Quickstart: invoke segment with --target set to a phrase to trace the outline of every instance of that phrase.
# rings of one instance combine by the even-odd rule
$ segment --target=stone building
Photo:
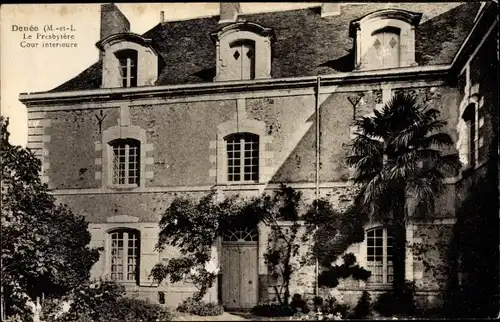
[[[148,275],[154,265],[176,253],[172,248],[162,253],[155,252],[159,219],[175,196],[202,196],[214,186],[225,192],[255,195],[274,190],[281,182],[301,191],[307,200],[326,196],[341,210],[351,202],[354,190],[346,160],[355,118],[379,109],[397,92],[413,93],[421,104],[439,109],[457,149],[446,153],[459,153],[465,165],[459,176],[446,179],[447,190],[438,198],[432,219],[411,221],[407,228],[408,243],[425,241],[442,246],[419,257],[407,248],[406,277],[416,283],[418,300],[428,307],[440,307],[454,288],[469,292],[477,282],[496,286],[481,293],[492,297],[498,285],[498,212],[486,212],[487,204],[498,205],[497,147],[498,107],[497,102],[498,36],[497,4],[493,3],[328,3],[306,9],[249,14],[242,13],[238,3],[220,3],[220,16],[161,22],[143,35],[132,33],[127,19],[114,4],[101,6],[101,39],[96,45],[100,52],[99,61],[72,79],[49,92],[21,94],[20,99],[28,108],[29,146],[42,159],[42,177],[58,199],[89,220],[93,245],[105,248],[99,261],[93,268],[92,275],[122,281],[129,291],[159,302],[159,292],[164,292],[168,305],[175,305],[196,290],[186,283],[154,285]],[[214,262],[221,266],[221,277],[207,295],[207,301],[221,300],[227,308],[242,309],[273,298],[273,292],[267,282],[268,269],[263,260],[267,231],[260,227],[246,227],[246,234],[234,240],[225,237],[213,246]],[[388,253],[391,237],[380,223],[369,223],[364,242],[350,246],[360,265],[373,271],[369,281],[342,283],[337,292],[340,301],[356,302],[362,289],[376,294],[391,288],[391,260]],[[293,278],[292,293],[313,294],[315,290],[314,269],[306,268]],[[473,270],[486,255],[489,259],[487,270]],[[481,199],[487,182],[496,189],[487,190],[491,199]],[[487,242],[476,236],[491,233]],[[466,243],[473,235],[478,245]],[[467,230],[472,224],[478,229]]]

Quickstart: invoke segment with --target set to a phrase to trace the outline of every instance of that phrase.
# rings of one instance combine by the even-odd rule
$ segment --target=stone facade
[[[409,93],[418,98],[419,104],[438,109],[447,125],[445,130],[456,142],[460,142],[460,119],[464,100],[474,100],[479,104],[478,121],[479,127],[477,175],[492,156],[494,137],[496,98],[492,80],[484,70],[490,68],[485,58],[491,45],[488,40],[458,74],[449,66],[414,67],[414,59],[406,59],[409,65],[393,71],[360,71],[347,75],[298,78],[293,85],[288,79],[259,81],[214,83],[209,85],[157,86],[139,88],[128,94],[121,89],[96,89],[88,91],[91,99],[77,91],[67,93],[66,101],[58,102],[59,93],[42,93],[20,98],[28,107],[29,131],[29,145],[42,160],[42,177],[59,201],[68,205],[74,212],[85,216],[90,223],[93,246],[105,247],[100,260],[92,269],[93,277],[108,276],[110,267],[109,232],[116,228],[132,228],[140,231],[140,269],[138,281],[126,284],[128,291],[158,302],[158,291],[166,292],[167,305],[175,305],[195,291],[192,285],[185,283],[154,285],[148,276],[153,265],[176,255],[174,248],[160,253],[155,250],[159,220],[174,198],[180,196],[199,198],[215,186],[227,194],[238,193],[249,197],[276,190],[281,182],[303,192],[305,204],[319,197],[326,197],[340,210],[350,205],[357,190],[351,179],[352,171],[346,164],[355,119],[379,109],[397,92]],[[464,200],[478,179],[462,174],[447,179],[447,189],[437,198],[433,217],[409,223],[407,229],[408,244],[405,276],[416,283],[418,300],[428,307],[441,306],[453,276],[458,275],[456,221]],[[228,182],[224,138],[228,133],[249,132],[259,135],[259,180],[251,183]],[[112,171],[108,143],[115,138],[136,139],[140,142],[140,179],[135,186],[115,187],[109,181]],[[261,302],[274,299],[268,269],[263,260],[268,231],[267,227],[259,227],[258,294]],[[363,290],[370,290],[372,297],[387,290],[387,285],[377,288],[358,281],[343,281],[334,292],[339,301],[355,304]],[[313,295],[315,291],[315,266],[306,266],[292,277],[291,294]],[[347,251],[355,254],[361,267],[366,267],[366,237],[364,242],[350,246]],[[220,299],[220,279],[205,297],[209,302]],[[437,246],[421,255],[410,246],[424,242]],[[214,245],[214,260],[220,264],[221,241]],[[462,148],[458,145],[445,153],[455,153]],[[405,37],[414,32],[408,24]],[[366,228],[378,227],[378,223],[370,223]],[[265,79],[271,75],[265,70]],[[491,62],[497,67],[498,59]]]

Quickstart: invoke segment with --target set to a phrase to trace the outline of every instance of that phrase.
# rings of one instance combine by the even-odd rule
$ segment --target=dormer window
[[[163,63],[157,49],[153,44],[151,40],[130,32],[126,32],[111,35],[98,42],[96,45],[102,52],[103,69],[101,88],[132,87],[154,85],[158,77],[158,71],[162,67]]]
[[[419,13],[415,13],[403,10],[391,9],[387,9],[374,12],[351,22],[350,29],[350,37],[355,38],[355,59],[356,69],[361,70],[372,70],[416,66],[415,53],[415,29],[418,25],[422,15]]]
[[[122,50],[115,54],[119,61],[120,67],[120,73],[122,81],[122,87],[137,87],[137,75],[138,63],[137,59],[138,55],[136,50]]]
[[[215,81],[243,80],[269,78],[271,77],[271,44],[273,37],[272,29],[250,22],[237,22],[223,26],[211,34],[211,36],[216,46],[216,74]]]

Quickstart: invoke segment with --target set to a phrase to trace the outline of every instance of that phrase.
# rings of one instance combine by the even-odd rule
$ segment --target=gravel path
[[[175,316],[172,319],[172,321],[242,321],[247,320],[247,319],[238,315],[233,314],[226,312],[225,311],[222,315],[216,316],[200,316],[187,314],[183,313],[175,312]]]

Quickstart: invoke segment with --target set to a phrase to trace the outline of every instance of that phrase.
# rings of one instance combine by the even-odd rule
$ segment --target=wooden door
[[[223,242],[222,253],[222,302],[226,309],[250,309],[258,303],[258,242],[247,235],[245,240],[240,233],[236,239],[234,233],[232,238],[228,238]]]
[[[399,30],[391,27],[387,27],[372,34],[371,41],[371,46],[366,55],[365,61],[366,60],[370,69],[377,69],[394,68],[400,66],[400,39]]]
[[[231,65],[232,65],[231,69],[235,74],[235,78],[243,80],[255,78],[255,46],[254,42],[248,41],[240,41],[232,44],[230,48],[233,59]]]

